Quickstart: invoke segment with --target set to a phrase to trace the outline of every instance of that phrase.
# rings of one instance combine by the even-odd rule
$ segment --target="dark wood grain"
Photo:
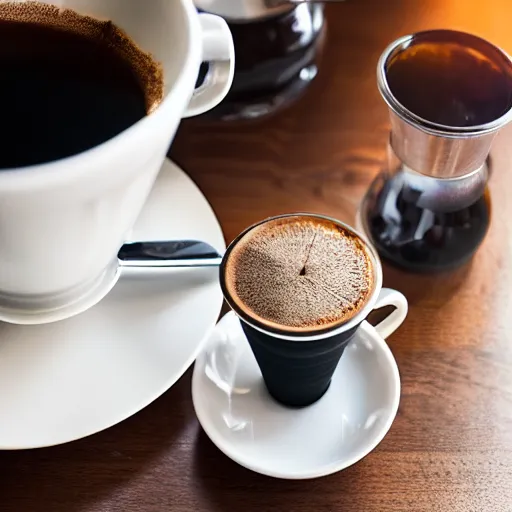
[[[0,511],[32,512],[179,511],[311,512],[332,511],[355,512],[508,512],[512,510],[512,222],[512,129],[501,134],[494,148],[494,172],[491,183],[494,217],[489,235],[471,265],[450,276],[420,278],[386,269],[386,282],[405,292],[411,301],[410,318],[389,341],[400,368],[403,387],[399,414],[389,434],[373,454],[346,471],[323,479],[306,482],[279,481],[254,474],[236,465],[219,452],[202,432],[193,413],[190,394],[190,371],[166,394],[137,415],[107,431],[69,445],[41,450],[0,453]],[[294,107],[268,121],[220,127],[196,120],[183,123],[171,153],[204,191],[221,220],[228,241],[249,224],[272,214],[294,211],[315,211],[352,221],[357,203],[384,159],[388,127],[387,113],[375,86],[375,66],[381,50],[397,36],[425,28],[447,27],[473,31],[512,52],[512,1],[492,0],[488,3],[453,0],[351,0],[328,9],[329,31],[320,75],[305,97]]]

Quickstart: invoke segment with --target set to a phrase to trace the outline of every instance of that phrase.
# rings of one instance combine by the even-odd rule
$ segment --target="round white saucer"
[[[175,383],[191,364],[213,328],[220,312],[222,301],[217,268],[123,272],[122,278],[103,301],[78,316],[52,324],[19,326],[0,322],[0,449],[16,449],[40,447],[68,442],[103,430],[129,417],[149,404]],[[203,195],[188,177],[170,161],[166,161],[148,201],[133,231],[132,240],[185,239],[202,239],[221,251],[225,248],[222,232],[213,212]]]
[[[389,430],[397,412],[400,395],[400,380],[397,366],[390,349],[369,323],[363,322],[354,339],[346,349],[336,370],[329,390],[318,402],[308,407],[295,409],[280,405],[271,398],[266,390],[257,364],[236,316],[231,311],[217,325],[195,364],[192,386],[193,402],[197,416],[205,432],[219,449],[236,462],[253,471],[277,478],[304,479],[324,476],[341,470],[359,461],[376,447]]]

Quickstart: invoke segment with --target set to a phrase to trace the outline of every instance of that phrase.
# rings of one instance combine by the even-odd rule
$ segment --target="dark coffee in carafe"
[[[2,106],[0,169],[14,168],[47,162],[77,154],[107,141],[140,120],[159,104],[163,95],[163,79],[160,67],[118,28],[109,21],[101,21],[72,11],[37,2],[15,3],[0,3],[0,94]]]
[[[435,198],[426,206],[422,206],[422,197],[428,189],[428,183],[422,185],[421,180],[410,181],[410,171],[404,170],[387,179],[381,177],[373,183],[363,203],[364,228],[384,260],[406,270],[424,272],[450,270],[463,264],[468,261],[485,238],[491,219],[490,197],[486,187],[476,199],[466,206],[445,212],[444,197],[437,204]]]
[[[421,272],[451,269],[465,263],[474,253],[485,237],[490,221],[490,200],[487,188],[490,166],[487,156],[493,136],[509,119],[512,105],[512,66],[509,58],[500,50],[480,38],[459,32],[441,30],[420,33],[398,41],[386,51],[379,65],[379,88],[391,111],[392,129],[387,167],[373,183],[362,205],[361,218],[364,229],[384,259],[404,269]]]
[[[283,4],[277,8],[265,7],[265,2],[250,0],[229,0],[225,2],[213,0],[196,0],[196,5],[211,12],[225,17],[234,40],[236,63],[234,79],[230,91],[222,103],[206,115],[210,118],[224,120],[253,119],[268,115],[291,104],[303,94],[317,75],[320,58],[324,25],[323,5],[321,3]]]

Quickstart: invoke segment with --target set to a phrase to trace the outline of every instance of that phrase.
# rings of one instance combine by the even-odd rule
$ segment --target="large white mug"
[[[165,98],[155,111],[112,139],[92,149],[65,159],[39,165],[0,171],[0,320],[25,324],[51,322],[71,316],[92,306],[110,291],[118,276],[117,252],[126,240],[150,192],[182,117],[199,114],[212,108],[222,100],[231,86],[234,68],[234,51],[232,38],[226,23],[219,17],[208,14],[198,14],[191,0],[76,0],[52,0],[44,2],[110,21],[122,29],[144,50],[150,52],[163,67],[165,83]],[[194,89],[202,60],[210,62],[208,77],[203,86]]]

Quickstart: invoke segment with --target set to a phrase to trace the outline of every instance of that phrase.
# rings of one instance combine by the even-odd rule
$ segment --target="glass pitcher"
[[[389,107],[391,126],[387,164],[372,184],[363,201],[359,213],[359,226],[374,244],[384,260],[404,269],[419,272],[432,272],[453,269],[468,261],[482,242],[488,229],[491,217],[490,199],[487,184],[491,171],[489,152],[495,134],[512,119],[512,62],[504,52],[479,37],[451,30],[433,30],[404,37],[391,44],[384,52],[378,64],[378,84],[380,92]]]
[[[220,105],[206,115],[211,119],[229,121],[243,119],[256,119],[273,113],[292,104],[305,92],[317,75],[322,45],[325,22],[323,4],[315,2],[299,3],[286,0],[193,0],[197,8],[224,17],[228,24],[234,40],[236,65],[234,79],[230,92]],[[207,70],[203,67],[203,72],[207,75]]]

